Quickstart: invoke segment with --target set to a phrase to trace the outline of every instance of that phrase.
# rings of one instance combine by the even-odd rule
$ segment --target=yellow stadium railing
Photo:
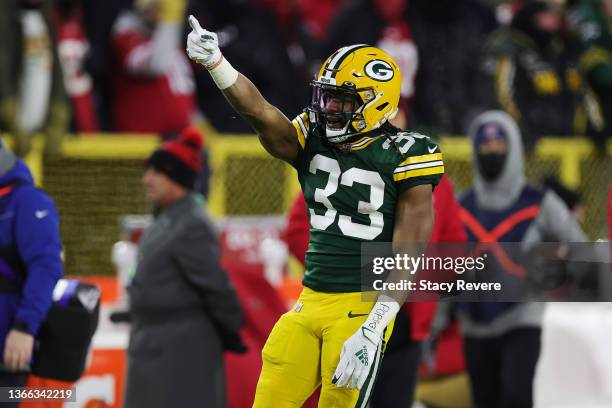
[[[144,161],[159,144],[157,135],[97,134],[66,137],[60,158],[43,159],[43,143],[39,138],[34,140],[32,151],[26,158],[38,184],[43,186],[54,198],[62,215],[62,233],[67,255],[66,269],[71,273],[94,273],[98,271],[112,271],[109,253],[110,247],[121,235],[119,220],[122,215],[149,212],[140,180],[144,169]],[[220,135],[208,130],[206,136],[212,172],[208,202],[209,212],[215,217],[239,215],[263,215],[284,213],[299,190],[295,170],[268,155],[254,135]],[[595,147],[589,140],[581,138],[546,138],[540,140],[526,161],[526,171],[531,180],[538,181],[546,176],[555,175],[567,186],[581,192],[586,209],[587,216],[583,226],[592,239],[606,237],[606,214],[607,186],[612,179],[612,142],[607,145],[606,152],[595,152]],[[439,140],[445,158],[447,173],[454,183],[458,193],[471,185],[472,171],[472,155],[470,143],[465,137],[444,137]]]
[[[90,159],[144,159],[155,149],[159,142],[157,135],[137,135],[112,133],[70,137],[65,140],[63,147],[63,156],[68,157]],[[207,139],[214,178],[211,182],[211,195],[209,205],[214,215],[221,216],[225,213],[223,204],[225,196],[222,186],[229,181],[218,171],[230,155],[249,157],[267,157],[267,154],[254,135],[217,135],[208,133]],[[551,138],[541,138],[535,147],[534,154],[536,158],[556,160],[559,162],[559,179],[569,188],[578,189],[582,181],[580,163],[594,155],[594,145],[590,140],[583,138]],[[440,143],[445,159],[471,162],[471,145],[465,137],[442,137]],[[32,151],[26,158],[38,184],[42,186],[42,151],[43,143],[41,138],[34,138]],[[287,187],[286,204],[290,203],[290,198],[299,188],[295,172],[291,167],[287,166],[287,180],[292,180]],[[612,140],[606,145],[606,154],[612,157]]]

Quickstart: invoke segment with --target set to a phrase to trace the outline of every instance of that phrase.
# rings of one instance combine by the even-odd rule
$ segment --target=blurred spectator
[[[292,16],[294,5],[292,0],[255,0],[254,2],[258,7],[268,9],[274,16],[280,26],[285,30],[292,24]]]
[[[0,117],[1,127],[12,135],[15,141],[15,152],[20,156],[24,156],[30,151],[32,138],[35,133],[42,132],[46,137],[45,155],[57,155],[60,151],[62,138],[66,132],[69,120],[68,103],[62,81],[62,73],[56,50],[54,28],[50,20],[51,0],[5,0],[0,2]]]
[[[191,124],[195,111],[195,87],[192,70],[185,53],[181,37],[184,19],[185,0],[136,0],[134,10],[122,11],[113,27],[112,40],[115,60],[114,91],[112,106],[113,129],[122,132],[147,132],[163,134],[177,133]]]
[[[524,5],[514,17],[509,28],[503,28],[492,34],[486,46],[483,68],[490,78],[491,90],[495,90],[497,104],[516,119],[523,130],[524,143],[529,150],[540,136],[564,136],[594,134],[602,129],[602,120],[596,100],[584,82],[577,68],[576,57],[570,42],[563,32],[563,16],[561,10],[545,2],[534,1]]]
[[[56,283],[63,274],[63,263],[61,257],[61,245],[59,227],[59,217],[53,201],[45,194],[34,187],[32,176],[25,163],[4,147],[0,138],[0,210],[2,214],[0,221],[0,353],[0,387],[17,386],[24,386],[27,380],[35,339],[52,303],[52,295]],[[18,404],[7,404],[16,407]]]
[[[94,96],[94,91],[92,78],[85,68],[86,59],[89,52],[89,43],[85,35],[81,5],[79,0],[58,0],[56,4],[57,18],[57,41],[58,53],[64,76],[64,83],[72,104],[74,130],[78,132],[93,132],[100,131],[98,121]]]
[[[336,50],[345,45],[358,43],[371,44],[383,49],[396,60],[402,74],[401,96],[403,101],[406,117],[409,117],[409,107],[408,101],[414,96],[414,82],[419,63],[417,48],[413,39],[408,18],[408,12],[409,0],[359,0],[345,3],[331,23],[328,36],[323,46],[322,55],[330,55]]]
[[[270,103],[277,107],[286,115],[290,117],[300,112],[302,108],[299,101],[307,99],[306,89],[302,86],[303,81],[296,73],[288,55],[282,31],[271,13],[253,3],[239,0],[208,0],[204,2],[193,2],[190,13],[195,15],[208,29],[217,33],[219,37],[219,44],[225,57],[232,62],[232,65],[251,80]],[[199,109],[219,132],[252,133],[251,129],[244,120],[240,119],[210,78],[206,70],[199,68],[196,72],[196,77]]]
[[[82,8],[83,26],[86,36],[89,41],[89,51],[86,55],[85,63],[87,72],[90,73],[94,84],[95,94],[94,94],[100,128],[104,131],[112,131],[112,109],[114,74],[114,70],[108,68],[113,66],[114,61],[111,36],[113,25],[121,11],[128,9],[132,6],[133,0],[106,0],[102,1],[80,1],[80,7]]]
[[[341,0],[299,0],[295,1],[279,0],[259,0],[258,4],[265,4],[273,9],[275,15],[285,33],[285,41],[290,59],[293,64],[297,74],[306,86],[311,80],[320,67],[322,52],[322,47],[328,35],[329,27],[339,8],[345,2]]]
[[[427,135],[437,131],[453,134],[464,134],[470,119],[481,102],[481,89],[484,85],[480,80],[478,67],[476,63],[481,54],[483,44],[488,36],[497,26],[494,10],[475,0],[410,0],[409,17],[410,25],[419,56],[419,67],[416,80],[413,107],[414,119],[413,124],[420,128],[428,128]]]
[[[293,27],[298,26],[305,36],[316,42],[321,42],[326,38],[328,27],[338,8],[344,2],[342,0],[257,0],[255,2],[258,6],[269,9],[274,15],[276,19],[285,32],[291,32]]]
[[[562,200],[570,211],[573,218],[580,226],[585,222],[585,208],[581,198],[580,194],[566,187],[555,177],[548,177],[543,181],[543,186],[550,189],[558,195]]]
[[[194,191],[202,195],[206,199],[208,199],[211,173],[209,150],[204,135],[200,133],[202,138],[201,163],[200,169],[197,175],[195,183]],[[171,133],[164,136],[164,141],[169,141],[179,139],[182,132],[178,133]],[[187,131],[191,128],[189,127],[182,131]]]
[[[601,105],[605,125],[602,133],[603,137],[608,138],[612,135],[612,9],[612,0],[582,0],[577,9],[578,19],[577,28],[584,49],[580,59],[580,67],[596,95]]]
[[[341,0],[298,0],[295,5],[299,19],[305,32],[309,37],[318,42],[322,42],[328,35],[329,26],[337,12],[339,7],[344,2]]]
[[[239,332],[243,318],[236,294],[220,264],[220,252],[215,228],[204,209],[202,199],[192,190],[201,162],[201,137],[197,131],[185,131],[178,140],[166,142],[149,157],[143,180],[147,198],[154,206],[154,221],[145,231],[140,243],[137,267],[129,289],[132,325],[128,350],[128,368],[124,406],[132,408],[179,407],[202,407],[221,408],[226,406],[222,350],[245,351]]]
[[[500,111],[488,111],[476,117],[468,133],[473,143],[474,177],[474,187],[462,194],[460,215],[465,225],[469,242],[521,242],[523,249],[528,250],[539,242],[585,242],[586,237],[560,198],[552,190],[542,191],[528,184],[525,179],[523,166],[524,156],[520,133],[517,125],[509,115]],[[540,350],[542,321],[545,303],[478,302],[459,304],[459,316],[464,336],[465,355],[476,408],[505,407],[533,407],[533,381]],[[499,270],[511,273],[512,259],[494,253],[486,262]],[[497,229],[501,226],[500,236],[494,236]]]
[[[310,238],[310,232],[309,234],[310,224],[306,203],[303,193],[301,191],[295,198],[287,214],[287,224],[282,237],[287,245],[290,254],[294,256],[303,266]]]

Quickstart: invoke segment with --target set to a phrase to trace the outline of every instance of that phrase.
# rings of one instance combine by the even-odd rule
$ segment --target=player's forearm
[[[396,228],[394,233],[392,245],[394,253],[399,253],[406,254],[410,257],[419,257],[423,252],[430,238],[433,227],[433,209],[430,201],[429,206],[425,205],[420,205],[415,208],[409,208],[403,209],[407,218],[415,220],[408,228]],[[378,293],[377,300],[372,309],[364,325],[381,335],[385,329],[398,312],[408,296],[408,291],[397,291],[383,290]],[[414,279],[414,276],[405,270],[396,270],[391,271],[386,281],[389,282],[399,282],[406,279]]]
[[[236,111],[248,122],[258,135],[262,146],[273,156],[292,163],[297,153],[297,139],[293,136],[294,128],[284,114],[266,100],[248,78],[240,74],[235,83],[222,91],[228,101]]]
[[[269,131],[268,117],[270,116],[270,111],[273,107],[269,104],[250,80],[239,73],[236,82],[231,86],[222,90],[223,94],[234,109],[238,113],[259,133],[264,133]]]
[[[400,223],[394,230],[392,245],[393,253],[405,255],[416,258],[421,256],[430,240],[434,222],[434,212],[430,200],[416,205],[404,206],[399,208],[402,213],[401,218],[405,220],[411,220],[408,222]],[[399,304],[403,304],[408,296],[408,291],[392,291],[387,290],[379,292],[379,298],[387,299],[390,298],[394,300]],[[400,282],[403,280],[413,280],[417,274],[412,274],[406,270],[399,270],[395,269],[388,275],[387,282]]]

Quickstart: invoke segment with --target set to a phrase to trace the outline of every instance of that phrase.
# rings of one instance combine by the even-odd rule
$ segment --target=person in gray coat
[[[139,249],[137,268],[129,289],[132,324],[128,349],[128,368],[124,408],[206,407],[217,408],[226,407],[223,356],[223,350],[245,351],[239,332],[243,317],[236,293],[220,264],[220,253],[215,228],[205,210],[203,199],[192,191],[201,163],[202,137],[197,129],[187,128],[176,141],[165,142],[149,157],[143,181],[147,197],[155,207],[153,224],[144,232]]]
[[[562,200],[551,190],[544,190],[528,184],[524,172],[524,151],[520,132],[515,120],[503,111],[488,111],[475,118],[469,130],[469,135],[473,144],[474,170],[474,187],[463,194],[460,199],[462,209],[460,216],[466,227],[469,242],[491,242],[491,238],[503,223],[503,234],[496,234],[497,243],[519,243],[525,251],[541,242],[553,242],[566,243],[587,241],[585,235]],[[543,315],[545,303],[533,302],[477,302],[460,304],[458,309],[464,341],[467,368],[470,378],[476,408],[527,408],[533,406],[533,381],[540,350]],[[496,255],[495,259],[504,270],[510,267]],[[484,237],[482,231],[489,233]]]

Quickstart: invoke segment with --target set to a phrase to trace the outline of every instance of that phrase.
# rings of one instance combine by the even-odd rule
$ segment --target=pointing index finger
[[[188,20],[190,27],[200,35],[204,35],[204,31],[200,25],[198,21],[193,15],[189,15]]]

